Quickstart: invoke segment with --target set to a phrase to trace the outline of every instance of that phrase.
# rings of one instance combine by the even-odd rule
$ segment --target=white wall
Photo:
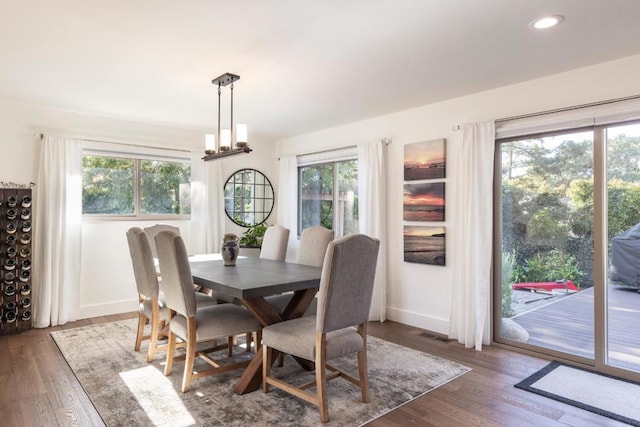
[[[9,102],[0,100],[0,181],[22,184],[34,181],[38,190],[37,174],[40,139],[34,135],[42,132],[64,136],[181,149],[204,150],[204,131],[181,129],[67,112]],[[137,306],[137,295],[125,235],[126,230],[133,226],[145,227],[159,221],[83,221],[83,228],[80,304],[80,318],[91,317],[135,310]],[[227,177],[236,170],[245,167],[255,168],[266,174],[276,187],[277,183],[275,174],[276,166],[275,154],[271,143],[262,141],[251,141],[255,153],[224,159],[222,165],[223,177]],[[191,223],[187,221],[166,221],[179,227],[189,249],[192,234]],[[226,231],[240,234],[245,230],[226,219]],[[225,216],[223,206],[218,214]]]
[[[448,175],[447,182],[447,241],[449,255],[457,224],[452,222],[450,213],[456,208],[452,202],[456,183],[452,180],[457,164],[455,133],[451,126],[463,123],[489,120],[625,96],[640,94],[640,55],[620,60],[405,111],[289,139],[277,145],[264,141],[250,141],[255,153],[224,159],[222,176],[227,177],[238,168],[249,167],[261,170],[277,188],[277,156],[311,152],[326,148],[378,140],[385,137],[393,139],[388,152],[388,236],[388,313],[390,319],[444,333],[448,332],[452,272],[460,261],[448,257],[446,267],[441,267],[404,263],[402,251],[402,168],[404,144],[440,138],[447,138]],[[201,150],[204,132],[166,127],[0,102],[0,180],[21,183],[36,182],[39,141],[33,133],[47,132],[58,135],[168,147]],[[154,222],[119,221],[115,222],[84,222],[83,227],[83,248],[81,298],[81,318],[135,310],[135,289],[124,232],[131,226],[145,226]],[[188,245],[191,233],[188,221],[171,222],[180,226]],[[226,219],[226,230],[240,234],[244,231]],[[275,223],[276,211],[267,222]]]
[[[450,215],[456,208],[453,202],[456,183],[453,179],[458,163],[458,145],[456,140],[458,136],[452,126],[465,123],[492,120],[604,100],[640,94],[640,55],[619,60],[459,98],[291,138],[280,143],[278,149],[280,155],[302,154],[333,147],[389,138],[393,141],[388,150],[387,166],[388,174],[388,249],[388,317],[393,320],[443,333],[448,333],[451,285],[454,269],[464,261],[451,258],[453,237],[457,228]],[[404,144],[446,137],[447,143],[446,212],[447,266],[443,267],[408,263],[403,262],[403,230],[402,207],[403,181],[403,148]],[[469,78],[473,78],[473,70],[469,70]],[[382,86],[379,90],[394,90]],[[443,223],[428,223],[436,226]]]

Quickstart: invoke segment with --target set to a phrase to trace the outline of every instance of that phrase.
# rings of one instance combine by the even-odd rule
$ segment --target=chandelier
[[[247,125],[238,123],[234,133],[233,122],[233,96],[234,82],[240,79],[240,76],[229,73],[226,73],[212,80],[212,84],[218,85],[218,106],[217,129],[217,134],[207,134],[205,141],[205,152],[204,161],[214,160],[232,155],[243,153],[249,153],[253,150],[248,146],[247,139]],[[227,129],[222,129],[220,124],[221,108],[221,99],[222,87],[230,86],[230,127]],[[232,146],[235,141],[235,148]]]

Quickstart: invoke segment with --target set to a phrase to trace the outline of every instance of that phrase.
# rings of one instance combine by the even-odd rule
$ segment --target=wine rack
[[[28,188],[0,188],[0,335],[15,334],[32,328],[32,238],[33,234],[32,219],[32,190]]]

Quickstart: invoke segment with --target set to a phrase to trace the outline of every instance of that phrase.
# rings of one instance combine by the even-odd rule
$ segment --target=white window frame
[[[114,158],[133,160],[134,164],[134,213],[130,214],[107,215],[101,214],[82,214],[83,221],[127,221],[138,220],[142,221],[157,220],[190,220],[192,214],[140,214],[140,163],[145,160],[160,161],[178,163],[184,163],[191,165],[191,160],[187,152],[177,150],[155,149],[150,148],[124,145],[118,145],[117,149],[113,148],[112,144],[97,142],[86,142],[82,154],[83,156],[90,156]]]
[[[299,238],[302,232],[302,220],[301,211],[302,207],[301,192],[301,168],[306,167],[330,163],[334,164],[345,161],[358,161],[357,146],[346,147],[297,156],[297,172],[298,179],[297,206],[297,234]],[[333,187],[332,191],[334,208],[332,214],[333,232],[336,237],[342,236],[344,230],[336,230],[336,224],[339,224],[338,209],[335,209],[339,204],[337,199],[339,192],[338,172],[336,166],[333,169]]]

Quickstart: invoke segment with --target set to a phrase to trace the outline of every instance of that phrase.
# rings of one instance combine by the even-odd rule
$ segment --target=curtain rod
[[[128,146],[142,148],[147,148],[152,149],[169,151],[176,152],[181,152],[190,153],[192,150],[182,149],[177,149],[161,147],[145,145],[128,143],[101,140],[82,138],[77,138],[88,142],[105,143],[117,145]],[[45,133],[38,133],[33,136],[39,136],[42,141]]]
[[[626,101],[640,99],[640,95],[635,95],[631,96],[618,98],[602,101],[561,108],[539,112],[520,115],[497,119],[494,123],[499,123],[514,120],[527,118],[562,112],[575,110],[579,109],[592,107]]]

